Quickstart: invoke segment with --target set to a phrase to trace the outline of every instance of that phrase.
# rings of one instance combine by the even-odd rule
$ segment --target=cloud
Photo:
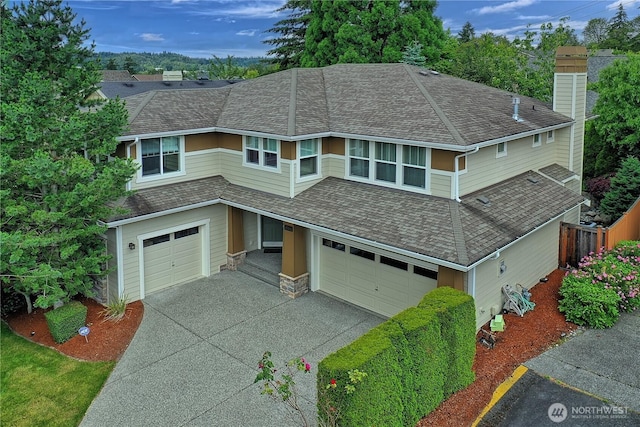
[[[519,15],[514,19],[518,20],[527,21],[533,21],[548,20],[552,18],[552,16],[548,15],[537,15],[539,16],[533,15],[528,15],[530,16],[523,15]]]
[[[197,10],[190,11],[191,14],[202,16],[219,16],[230,17],[228,16],[247,18],[272,18],[277,17],[281,14],[274,11],[282,6],[284,2],[277,0],[272,0],[270,1],[264,1],[248,4],[243,4],[243,2],[236,2],[228,3],[224,1],[220,2],[215,6],[213,6],[209,9],[205,9],[201,8]]]
[[[162,37],[162,34],[152,33],[143,33],[139,36],[141,37],[143,41],[152,42],[162,41],[166,40]]]
[[[255,34],[258,30],[254,29],[250,29],[248,30],[242,30],[235,33],[236,35],[243,36],[254,36]]]
[[[617,10],[620,4],[624,7],[625,11],[629,11],[628,10],[633,8],[635,3],[636,4],[640,4],[640,0],[618,0],[614,2],[607,5],[606,8],[608,10],[613,11]]]
[[[515,0],[513,1],[494,6],[487,6],[477,9],[473,9],[473,11],[480,15],[510,12],[520,8],[527,7],[537,2],[539,0]]]

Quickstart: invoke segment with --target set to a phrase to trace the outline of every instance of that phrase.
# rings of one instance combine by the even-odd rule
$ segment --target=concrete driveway
[[[257,373],[257,365],[264,351],[271,351],[277,367],[293,358],[303,356],[312,364],[312,374],[299,373],[296,378],[306,415],[315,422],[315,377],[318,362],[331,353],[349,343],[384,320],[378,316],[320,294],[310,293],[293,300],[281,294],[277,288],[240,272],[225,271],[210,277],[149,295],[144,301],[145,311],[142,322],[133,340],[83,419],[81,426],[218,426],[231,427],[300,426],[298,422],[290,417],[282,404],[260,394],[260,385],[253,382]]]

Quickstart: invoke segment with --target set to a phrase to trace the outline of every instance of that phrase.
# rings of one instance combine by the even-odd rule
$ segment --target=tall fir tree
[[[434,15],[436,2],[432,0],[421,1],[395,0],[350,1],[346,0],[324,1],[314,0],[311,5],[311,15],[305,37],[305,47],[301,60],[302,66],[317,67],[340,63],[382,63],[399,62],[402,58],[403,49],[415,40],[423,46],[422,54],[426,57],[428,63],[433,63],[440,59],[440,55],[446,40],[441,20]]]
[[[0,61],[3,67],[0,79],[0,181],[0,239],[3,243],[0,258],[0,273],[3,291],[22,293],[30,306],[32,298],[38,307],[46,308],[59,300],[66,301],[78,294],[89,295],[95,282],[105,275],[104,266],[107,258],[102,237],[106,227],[99,222],[110,217],[115,210],[107,204],[125,195],[126,185],[137,169],[131,160],[108,157],[115,152],[117,144],[115,137],[122,133],[127,123],[127,113],[121,101],[98,102],[88,100],[101,79],[97,62],[91,60],[94,48],[84,45],[90,35],[83,22],[75,23],[76,14],[60,0],[31,0],[10,7],[1,6]]]
[[[289,11],[289,15],[285,18],[275,23],[274,27],[265,31],[276,35],[275,37],[264,40],[265,43],[273,47],[267,51],[267,55],[272,56],[271,64],[278,64],[280,69],[286,69],[300,66],[300,59],[304,50],[305,42],[305,34],[310,18],[311,0],[289,0],[275,12],[280,12]]]
[[[640,196],[640,159],[630,156],[623,161],[615,176],[611,180],[611,186],[609,191],[605,194],[600,206],[601,212],[609,216],[613,222],[622,216],[633,204]]]
[[[465,43],[470,41],[475,38],[475,32],[474,28],[468,20],[464,25],[460,32],[458,34],[458,39],[460,43]]]

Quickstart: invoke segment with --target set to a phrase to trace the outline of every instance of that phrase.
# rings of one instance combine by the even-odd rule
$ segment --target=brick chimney
[[[587,49],[582,46],[563,46],[556,49],[556,64],[554,77],[553,100],[553,110],[570,117],[575,121],[568,136],[568,149],[562,166],[566,167],[577,174],[580,178],[575,190],[579,192],[581,188],[583,161],[584,131],[586,104],[587,70]]]

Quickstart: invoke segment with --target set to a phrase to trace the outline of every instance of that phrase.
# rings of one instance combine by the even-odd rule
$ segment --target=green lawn
[[[103,385],[116,362],[86,362],[74,360],[48,348],[30,342],[12,332],[5,323],[1,321],[0,352],[0,418],[2,426],[78,426],[90,404]]]

